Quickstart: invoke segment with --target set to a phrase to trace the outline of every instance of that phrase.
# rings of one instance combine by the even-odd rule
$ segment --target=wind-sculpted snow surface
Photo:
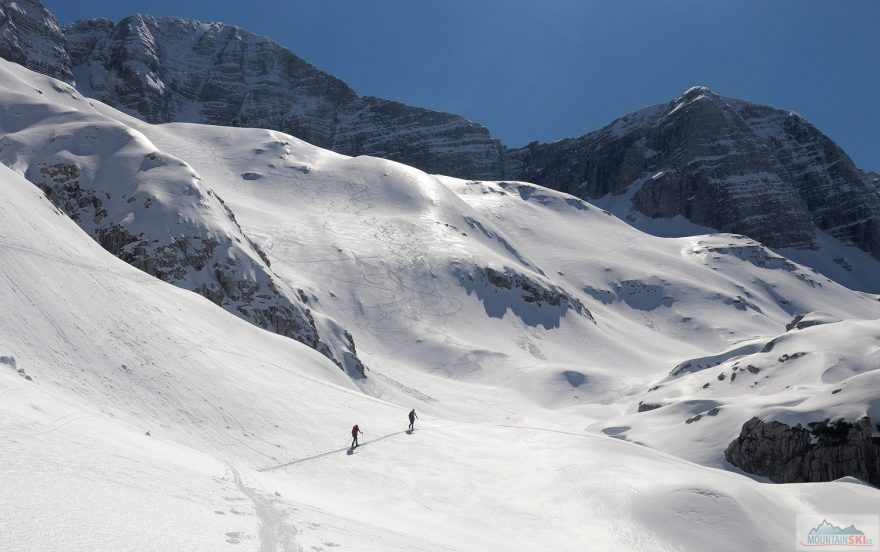
[[[310,309],[299,300],[294,289],[276,282],[265,254],[242,231],[228,207],[187,163],[159,150],[144,135],[97,113],[87,101],[68,85],[49,79],[25,75],[13,65],[3,62],[1,83],[3,108],[0,112],[0,162],[16,170],[44,191],[48,199],[111,253],[152,276],[200,294],[229,311],[261,327],[302,342],[320,351],[356,376],[364,373],[351,344],[333,335],[344,333],[330,321],[325,321],[325,338],[320,333]]]

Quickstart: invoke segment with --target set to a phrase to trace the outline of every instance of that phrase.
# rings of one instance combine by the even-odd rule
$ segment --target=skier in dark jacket
[[[363,434],[356,423],[351,430],[352,438],[351,449],[357,448],[358,444],[358,433]]]
[[[408,415],[409,419],[409,430],[410,432],[414,431],[414,423],[417,418],[418,418],[414,409],[412,409]]]

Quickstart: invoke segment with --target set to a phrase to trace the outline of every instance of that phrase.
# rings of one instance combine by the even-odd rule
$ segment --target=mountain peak
[[[681,95],[686,97],[699,95],[704,94],[716,95],[709,87],[701,85],[692,86]]]
[[[693,86],[685,91],[671,103],[675,105],[679,105],[707,99],[716,99],[720,97],[708,87],[704,86]]]

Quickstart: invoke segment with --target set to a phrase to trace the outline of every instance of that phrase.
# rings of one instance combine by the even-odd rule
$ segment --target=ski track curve
[[[232,474],[237,488],[252,502],[256,516],[259,522],[259,530],[260,552],[302,552],[302,548],[295,541],[296,530],[286,519],[287,515],[278,511],[273,504],[272,499],[262,496],[257,490],[246,485],[235,467],[231,464],[227,464]]]

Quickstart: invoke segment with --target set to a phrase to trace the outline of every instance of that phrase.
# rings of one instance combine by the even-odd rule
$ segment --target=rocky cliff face
[[[762,141],[786,171],[797,195],[803,200],[815,227],[846,243],[854,244],[880,259],[880,200],[870,193],[870,186],[865,185],[860,171],[840,147],[798,114],[740,100],[727,100],[737,113]]]
[[[750,473],[768,477],[773,481],[782,483],[831,481],[846,476],[852,476],[875,485],[880,485],[880,425],[876,426],[866,417],[852,423],[842,420],[832,423],[827,420],[811,424],[809,428],[798,426],[792,427],[779,422],[765,422],[755,417],[744,424],[740,436],[731,443],[725,451],[726,458],[734,465]]]
[[[72,83],[71,65],[64,35],[57,21],[37,0],[0,0],[0,57],[20,64],[30,69]]]
[[[430,172],[488,177],[501,173],[501,144],[483,127],[456,115],[427,110],[373,97],[359,97],[345,82],[312,66],[277,43],[234,26],[172,18],[156,18],[138,15],[123,19],[117,24],[102,19],[77,22],[64,30],[78,87],[108,104],[134,111],[150,122],[184,121],[234,126],[270,128],[287,132],[314,144],[349,155],[372,155],[404,162]]]
[[[725,232],[745,234],[772,247],[813,248],[817,229],[880,257],[880,202],[854,164],[834,142],[796,114],[748,102],[724,98],[703,87],[692,88],[672,102],[635,112],[587,135],[550,144],[532,144],[509,153],[510,163],[521,179],[542,184],[588,199],[628,195],[630,209],[650,218],[669,218],[680,215],[695,223]]]

